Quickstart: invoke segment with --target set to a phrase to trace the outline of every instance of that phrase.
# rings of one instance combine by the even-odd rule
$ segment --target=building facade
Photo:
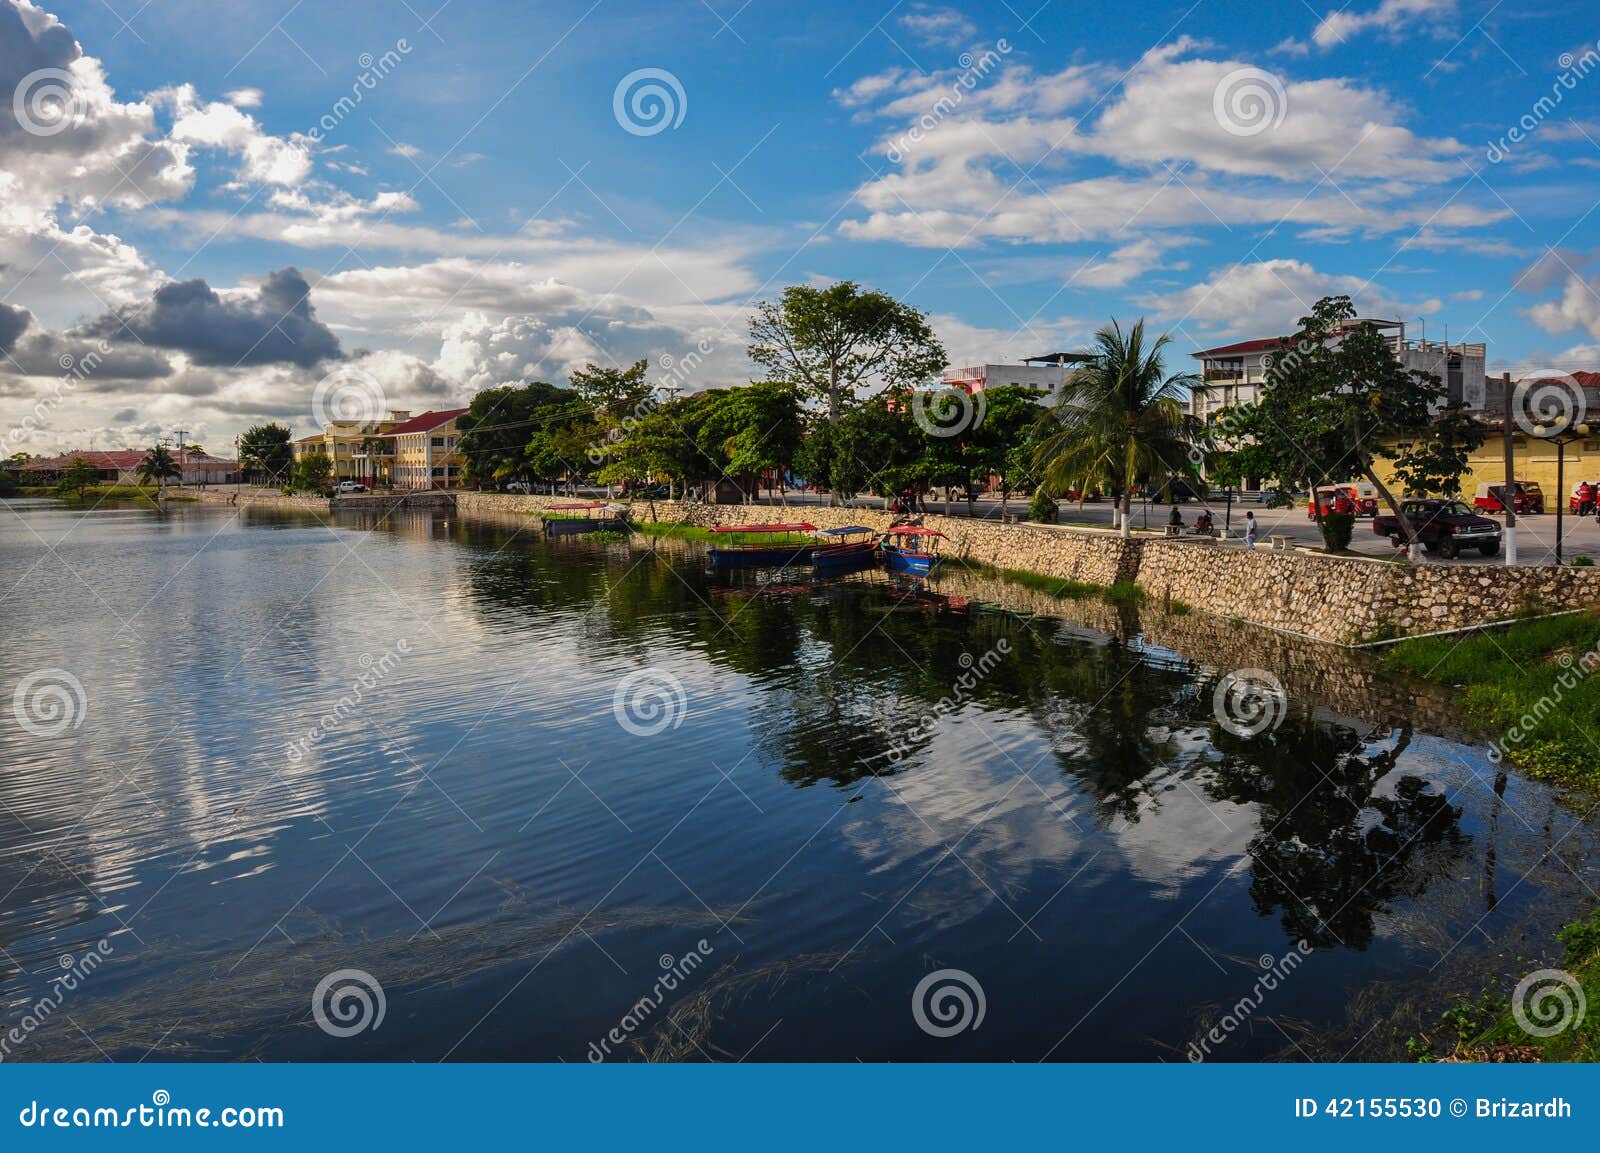
[[[391,428],[381,435],[394,446],[390,466],[391,483],[397,488],[406,489],[450,488],[458,482],[464,459],[459,451],[459,433],[456,426],[457,418],[467,412],[466,408],[424,412]]]
[[[944,386],[959,388],[974,394],[990,387],[1014,386],[1038,393],[1041,399],[1055,396],[1074,365],[1093,359],[1088,353],[1058,352],[1024,359],[1021,363],[997,363],[946,369],[943,375]]]
[[[1248,340],[1193,353],[1200,362],[1203,388],[1193,391],[1191,406],[1192,414],[1206,421],[1235,404],[1259,402],[1263,388],[1269,384],[1269,373],[1275,358],[1284,354],[1282,337]],[[1350,327],[1371,322],[1385,335],[1397,360],[1406,368],[1432,373],[1445,385],[1448,399],[1461,401],[1470,412],[1482,412],[1486,405],[1486,344],[1454,344],[1407,338],[1405,322],[1396,320],[1359,320],[1350,322]]]
[[[60,456],[30,461],[16,471],[24,484],[47,484],[57,482],[76,459],[86,459],[96,467],[99,480],[105,483],[139,484],[138,468],[146,456],[146,450],[74,450]],[[232,483],[238,480],[238,463],[216,457],[202,451],[170,449],[173,460],[181,471],[181,482],[176,478],[169,478],[167,483],[191,485]]]
[[[295,462],[312,453],[323,452],[333,463],[333,481],[354,480],[369,484],[389,484],[394,442],[385,438],[387,432],[411,419],[410,410],[391,410],[385,420],[330,420],[321,431],[291,442]]]

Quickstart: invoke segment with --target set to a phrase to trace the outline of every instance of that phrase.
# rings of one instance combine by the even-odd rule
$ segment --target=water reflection
[[[0,563],[15,581],[0,667],[65,666],[84,679],[92,709],[72,741],[42,743],[0,725],[1,1006],[18,1013],[53,957],[113,935],[116,961],[74,1012],[114,1055],[145,1043],[157,1007],[194,988],[202,1004],[261,1004],[177,1027],[163,1053],[395,1059],[576,1058],[633,1001],[656,959],[704,932],[718,951],[718,980],[693,994],[702,1051],[781,1057],[1148,1059],[1184,1043],[1201,1007],[1237,996],[1237,975],[1196,955],[1256,958],[1306,940],[1316,953],[1282,1010],[1331,1033],[1375,979],[1483,956],[1466,932],[1487,914],[1494,932],[1545,925],[1568,910],[1562,853],[1589,853],[1595,840],[1548,789],[1500,777],[1471,750],[1437,737],[1438,700],[1381,687],[1369,666],[1202,620],[1051,601],[956,572],[930,585],[865,573],[820,586],[799,573],[707,575],[695,547],[540,540],[525,517],[484,524],[424,513],[350,518],[329,525],[256,513],[86,518],[43,508],[0,528]],[[410,1020],[344,1049],[297,1017],[302,993],[338,965],[371,965]],[[910,987],[934,963],[968,967],[988,988],[991,1016],[982,1031],[935,1045],[905,1010]],[[1211,695],[1222,673],[1247,663],[1274,670],[1292,698],[1280,725],[1247,740],[1218,725]],[[618,726],[611,697],[620,677],[649,668],[683,686],[685,716],[654,738]],[[1273,1055],[1282,1038],[1238,1038],[1228,1057]],[[66,1033],[40,1042],[40,1054],[85,1056]],[[644,1050],[679,1051],[658,1036]]]

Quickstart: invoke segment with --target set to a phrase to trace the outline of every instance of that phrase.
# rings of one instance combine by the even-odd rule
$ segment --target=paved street
[[[1261,525],[1258,547],[1266,547],[1268,535],[1285,535],[1301,546],[1321,547],[1321,539],[1315,524],[1307,516],[1304,501],[1291,508],[1268,509],[1255,502],[1235,501],[1232,507],[1230,538],[1243,535],[1246,511],[1253,512]],[[1548,514],[1518,517],[1518,559],[1521,564],[1555,564],[1556,518],[1553,509]],[[1563,516],[1564,560],[1585,554],[1600,562],[1600,527],[1594,519],[1569,515]],[[1061,523],[1110,528],[1111,504],[1104,501],[1081,505],[1062,505]],[[1354,551],[1381,556],[1393,555],[1387,539],[1372,534],[1370,519],[1358,520],[1351,546]],[[1147,523],[1156,532],[1166,524],[1171,505],[1137,502],[1133,508],[1134,527],[1141,528]],[[1002,515],[999,498],[984,497],[973,503],[976,516],[997,520]],[[958,499],[947,506],[941,501],[928,501],[930,511],[959,516],[969,515],[968,503]],[[1473,552],[1451,562],[1429,555],[1429,562],[1464,564],[1504,564],[1504,555],[1486,559]],[[825,494],[787,494],[788,505],[827,504],[829,499]],[[1192,526],[1202,506],[1198,501],[1178,505],[1187,526]],[[1229,515],[1221,499],[1209,503],[1220,529]],[[849,503],[853,507],[881,509],[884,502],[877,498],[860,498]],[[1028,501],[1014,498],[1005,506],[1008,513],[1025,514]],[[1223,545],[1243,548],[1242,540],[1229,539]],[[763,504],[780,504],[776,498],[763,497]]]

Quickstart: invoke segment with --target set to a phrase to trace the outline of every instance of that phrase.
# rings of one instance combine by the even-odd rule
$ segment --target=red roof
[[[82,458],[91,462],[97,469],[125,471],[137,469],[147,454],[147,450],[75,450],[57,457],[33,460],[22,467],[22,471],[61,471],[68,467],[74,459]],[[223,460],[205,453],[169,449],[175,462],[186,465],[221,464],[233,466],[235,462]]]
[[[428,432],[467,412],[467,408],[452,409],[426,412],[400,424],[381,435],[388,437]]]
[[[1271,351],[1278,349],[1285,338],[1275,338],[1249,340],[1193,353],[1196,358],[1203,358]]]

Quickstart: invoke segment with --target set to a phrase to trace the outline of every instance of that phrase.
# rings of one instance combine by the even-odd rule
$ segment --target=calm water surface
[[[332,523],[204,508],[168,515],[14,501],[0,516],[0,1027],[22,1023],[64,969],[104,958],[5,1059],[586,1059],[614,1028],[613,1055],[703,1059],[1174,1059],[1285,954],[1304,956],[1248,1023],[1213,1050],[1219,1060],[1393,1052],[1392,1005],[1441,1000],[1454,979],[1523,971],[1595,876],[1594,830],[1544,787],[1500,776],[1476,749],[1293,700],[1281,724],[1247,740],[1220,727],[1211,704],[1219,669],[1074,625],[891,587],[881,575],[812,588],[708,578],[695,550],[542,542],[529,532],[420,515]],[[313,1023],[313,989],[342,968],[368,972],[385,991],[381,1026],[335,1038]],[[925,1032],[911,1009],[917,983],[939,969],[962,969],[984,992],[982,1024],[946,1038]],[[64,684],[70,719],[12,708],[16,688],[37,672],[23,708],[43,709],[40,687]],[[667,964],[684,975],[646,1012]]]

